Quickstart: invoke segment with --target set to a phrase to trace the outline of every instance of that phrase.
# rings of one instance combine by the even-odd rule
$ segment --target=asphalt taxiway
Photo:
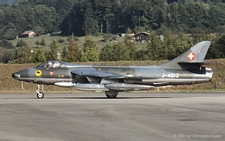
[[[192,141],[225,141],[225,93],[120,93],[117,99],[107,99],[103,93],[94,93],[92,94],[46,94],[44,99],[37,99],[35,94],[0,94],[0,141],[76,141],[152,141]]]

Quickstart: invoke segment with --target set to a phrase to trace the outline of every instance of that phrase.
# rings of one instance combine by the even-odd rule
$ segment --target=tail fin
[[[206,55],[211,42],[209,41],[204,41],[200,42],[195,45],[188,50],[172,60],[167,62],[160,65],[159,66],[164,68],[183,69],[199,69],[200,66],[204,64],[207,64],[207,62],[204,62],[204,59]]]

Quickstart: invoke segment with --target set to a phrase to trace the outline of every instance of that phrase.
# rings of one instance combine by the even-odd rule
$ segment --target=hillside
[[[146,0],[118,0],[120,1],[100,0],[97,1],[89,0],[84,1],[80,0],[24,0],[14,4],[8,4],[0,5],[0,18],[1,22],[0,27],[0,39],[14,39],[19,35],[25,31],[32,30],[41,35],[61,31],[63,35],[71,35],[73,32],[75,36],[94,35],[98,35],[104,33],[110,33],[114,34],[119,33],[124,33],[129,28],[135,33],[146,31],[156,31],[159,35],[168,30],[176,34],[180,32],[189,33],[193,33],[197,30],[208,33],[216,33],[214,32],[224,33],[225,29],[224,25],[225,19],[224,0],[167,0],[154,0],[150,1]],[[1,2],[12,2],[12,0],[9,1],[1,0]]]
[[[12,42],[15,47],[17,43],[20,39],[21,39],[29,46],[34,49],[37,48],[36,41],[42,42],[41,41],[43,38],[44,40],[46,45],[44,46],[38,46],[40,47],[44,47],[42,48],[49,47],[51,43],[54,39],[55,39],[63,41],[60,45],[61,48],[69,46],[68,45],[68,41],[67,41],[69,36],[62,36],[58,33],[56,33],[49,35],[50,34],[41,35],[34,38],[21,38],[12,40],[8,40],[11,42]],[[95,43],[101,48],[107,43],[103,42],[103,36],[97,36],[92,38]],[[77,37],[77,41],[80,47],[82,47],[85,40],[85,36],[81,37]]]

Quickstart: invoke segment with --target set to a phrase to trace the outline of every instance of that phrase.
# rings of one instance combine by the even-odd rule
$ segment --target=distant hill
[[[4,4],[9,3],[18,2],[20,0],[0,0],[0,4]]]

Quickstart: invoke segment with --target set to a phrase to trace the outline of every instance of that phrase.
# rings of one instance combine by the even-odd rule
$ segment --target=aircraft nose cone
[[[20,74],[16,73],[13,73],[12,76],[13,78],[17,78],[20,77]]]

